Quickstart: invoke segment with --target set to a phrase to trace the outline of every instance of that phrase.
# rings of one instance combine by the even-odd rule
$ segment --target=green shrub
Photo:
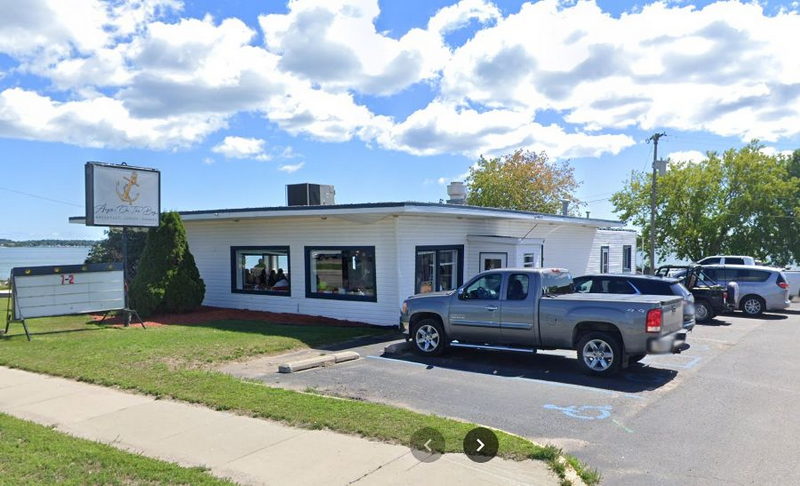
[[[198,308],[204,299],[205,287],[188,246],[185,229],[177,212],[166,212],[162,214],[160,226],[149,231],[136,276],[131,284],[129,295],[132,308],[136,309],[143,317],[158,312],[186,312]]]

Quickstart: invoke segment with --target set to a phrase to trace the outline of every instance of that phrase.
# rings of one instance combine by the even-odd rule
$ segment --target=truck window
[[[710,258],[701,259],[699,263],[706,265],[715,264],[720,264],[721,260],[721,258],[717,257],[708,257]]]
[[[551,272],[542,272],[542,292],[547,295],[562,294],[568,294],[574,292],[573,280],[571,274],[564,272],[559,272],[551,271]]]
[[[581,293],[590,293],[592,288],[593,281],[589,279],[579,278],[580,279],[575,279],[574,283],[575,287],[575,291]]]
[[[502,274],[489,274],[480,278],[468,286],[463,293],[464,298],[471,300],[495,300],[499,299],[502,280]]]
[[[507,300],[523,300],[527,298],[528,292],[529,279],[528,275],[520,274],[513,274],[509,276],[507,295]]]
[[[726,257],[725,260],[725,264],[729,264],[744,265],[745,263],[743,258],[730,257]]]

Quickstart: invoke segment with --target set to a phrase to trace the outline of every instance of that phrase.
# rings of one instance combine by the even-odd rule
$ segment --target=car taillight
[[[646,332],[651,333],[657,333],[661,331],[662,321],[662,309],[652,309],[647,313],[646,320]]]
[[[787,282],[783,281],[778,281],[777,284],[780,288],[784,289],[788,289],[789,288],[789,284]]]

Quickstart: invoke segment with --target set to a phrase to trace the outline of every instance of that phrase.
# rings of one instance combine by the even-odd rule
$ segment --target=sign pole
[[[129,310],[128,289],[129,285],[128,278],[128,227],[123,225],[122,232],[122,242],[123,264],[124,301],[124,306],[125,308],[123,317],[124,321],[124,327],[129,327],[131,319],[131,314]]]

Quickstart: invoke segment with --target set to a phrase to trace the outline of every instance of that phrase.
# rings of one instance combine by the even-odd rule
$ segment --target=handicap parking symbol
[[[610,417],[613,407],[609,405],[597,406],[584,405],[582,406],[573,406],[561,407],[551,404],[547,404],[542,407],[547,409],[560,411],[570,417],[585,420],[602,420]]]

